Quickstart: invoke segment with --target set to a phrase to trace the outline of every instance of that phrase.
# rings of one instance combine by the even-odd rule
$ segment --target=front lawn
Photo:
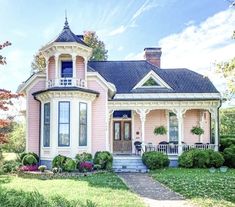
[[[230,169],[227,173],[216,172],[212,174],[206,169],[191,169],[171,168],[167,168],[169,169],[152,171],[151,173],[152,177],[167,186],[173,190],[181,194],[187,198],[192,199],[193,202],[200,206],[205,207],[230,207],[235,206],[235,170]]]
[[[98,204],[95,206],[119,206],[140,207],[144,205],[136,195],[132,193],[120,179],[113,173],[99,173],[83,177],[83,176],[75,178],[45,179],[47,180],[27,176],[21,177],[10,175],[0,175],[0,199],[1,207],[10,206],[8,202],[14,202],[15,206],[31,206],[35,207],[52,206],[70,207],[77,206],[85,206],[88,200]],[[39,197],[38,201],[35,197]],[[26,200],[31,198],[31,201]],[[92,207],[92,205],[86,205]]]

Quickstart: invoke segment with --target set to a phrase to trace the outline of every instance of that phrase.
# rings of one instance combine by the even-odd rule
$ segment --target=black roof
[[[88,61],[88,71],[96,71],[108,81],[115,85],[118,93],[154,93],[152,92],[161,93],[219,93],[217,90],[208,78],[201,75],[188,69],[183,68],[171,69],[161,69],[157,67],[145,60],[141,60],[137,61]],[[170,89],[163,88],[141,89],[136,89],[132,90],[135,85],[146,75],[152,70],[172,88]]]
[[[88,45],[83,41],[83,35],[75,35],[71,30],[68,24],[67,17],[65,23],[65,24],[63,29],[61,33],[59,35],[54,41],[55,42],[76,42],[86,46]]]

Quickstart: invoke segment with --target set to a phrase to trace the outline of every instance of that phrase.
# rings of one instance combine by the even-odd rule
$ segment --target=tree
[[[220,119],[221,123],[220,128],[220,134],[222,135],[226,135],[235,136],[235,107],[231,108],[223,109],[220,110]]]
[[[44,71],[46,67],[46,61],[44,57],[41,53],[34,55],[34,58],[32,63],[31,64],[31,68],[32,68],[31,72],[32,74],[42,71]]]
[[[231,94],[234,94],[235,92],[235,58],[233,58],[233,59],[227,62],[224,62],[217,64],[217,72],[221,74],[225,79],[227,83],[228,88]]]
[[[25,125],[22,123],[13,122],[8,126],[10,126],[10,130],[9,131],[7,143],[6,142],[3,146],[3,149],[9,152],[11,152],[20,153],[25,151]]]
[[[12,44],[8,41],[7,41],[2,44],[0,44],[0,50],[4,49],[6,47],[11,45]],[[0,54],[0,65],[2,65],[6,64],[6,57],[5,57]]]
[[[98,35],[97,37],[96,32],[90,31],[85,31],[84,34],[84,41],[87,45],[93,49],[92,56],[90,60],[97,60],[95,61],[107,60],[108,56],[108,50],[105,49],[105,45],[103,41],[99,40]]]

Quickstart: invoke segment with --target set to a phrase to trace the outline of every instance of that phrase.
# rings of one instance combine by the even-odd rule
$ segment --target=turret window
[[[72,61],[62,61],[61,64],[61,77],[64,78],[72,78],[73,76],[73,65]]]

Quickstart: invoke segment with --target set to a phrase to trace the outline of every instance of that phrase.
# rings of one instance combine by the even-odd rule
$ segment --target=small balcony
[[[83,79],[72,78],[64,77],[65,78],[61,78],[50,80],[48,80],[47,84],[47,88],[58,87],[78,87],[85,88],[86,86],[86,81]]]

